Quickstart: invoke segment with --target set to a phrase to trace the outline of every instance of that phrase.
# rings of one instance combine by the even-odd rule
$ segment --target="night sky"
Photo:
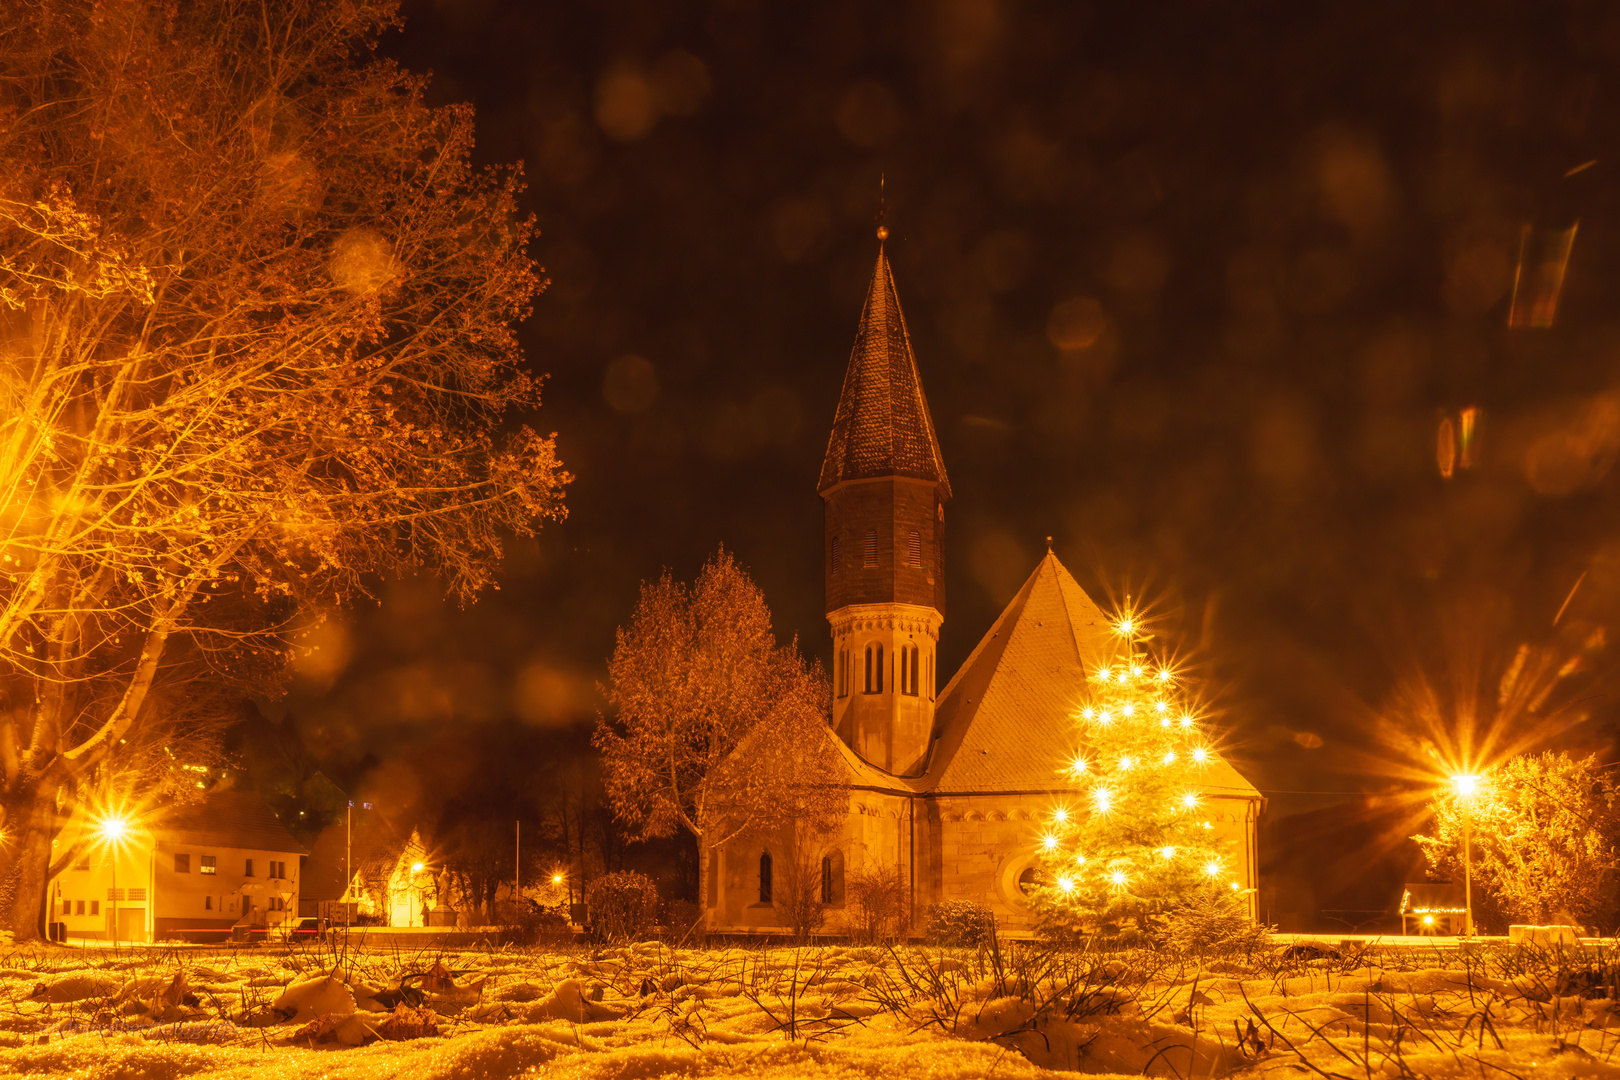
[[[1620,219],[1614,189],[1620,8],[1601,3],[818,3],[414,1],[382,50],[432,79],[430,100],[474,104],[483,161],[524,161],[549,285],[522,331],[533,368],[550,376],[537,426],[555,431],[572,483],[567,521],[515,546],[498,592],[465,612],[441,604],[429,582],[394,583],[331,638],[282,707],[333,774],[384,788],[457,782],[399,762],[493,727],[516,725],[562,750],[593,717],[615,626],[628,618],[639,582],[666,566],[687,579],[723,543],[762,585],[781,633],[825,659],[817,476],[872,263],[880,176],[886,178],[888,249],[951,480],[942,671],[954,670],[1046,550],[1044,537],[1099,602],[1129,593],[1150,605],[1161,640],[1188,660],[1223,714],[1228,753],[1269,797],[1273,824],[1305,811],[1351,820],[1327,793],[1412,785],[1381,766],[1415,757],[1385,707],[1395,680],[1416,670],[1438,680],[1474,659],[1488,685],[1520,643],[1585,652],[1587,672],[1601,676],[1620,589],[1620,532],[1611,467],[1620,448]],[[1562,744],[1608,754],[1613,703],[1596,678]],[[1472,406],[1478,419],[1467,468],[1440,475],[1439,424]],[[1543,285],[1546,253],[1579,222],[1561,291]],[[1557,303],[1551,327],[1509,325],[1517,275],[1520,305]],[[1344,865],[1321,894],[1357,907]],[[1387,872],[1398,882],[1411,852],[1395,849]]]

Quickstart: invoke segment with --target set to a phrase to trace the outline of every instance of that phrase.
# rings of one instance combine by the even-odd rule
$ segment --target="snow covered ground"
[[[472,952],[370,951],[343,956],[321,948],[198,951],[18,948],[0,954],[0,1076],[337,1078],[534,1076],[625,1080],[662,1076],[1014,1078],[1057,1075],[1051,1069],[1128,1074],[1344,1078],[1469,1077],[1497,1079],[1620,1075],[1620,957],[1611,946],[1554,952],[1483,945],[1471,953],[1399,946],[1323,956],[1298,948],[1249,961],[1188,962],[1152,953],[1050,956],[1027,949],[993,953],[941,949],[840,947],[700,950],[645,943],[626,947],[553,951],[513,948]]]

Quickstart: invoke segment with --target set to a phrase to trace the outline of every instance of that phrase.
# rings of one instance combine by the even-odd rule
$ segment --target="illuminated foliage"
[[[606,692],[611,712],[599,720],[595,741],[602,755],[606,791],[617,815],[636,838],[669,837],[683,828],[711,848],[745,833],[766,834],[793,825],[822,827],[847,806],[847,783],[826,720],[831,691],[822,669],[805,665],[795,642],[777,645],[762,592],[723,549],[707,562],[691,586],[675,581],[667,569],[658,582],[644,584],[630,623],[618,631]]]
[[[1620,886],[1620,790],[1611,774],[1600,771],[1593,756],[1577,760],[1559,752],[1516,756],[1480,774],[1471,797],[1451,787],[1428,806],[1436,819],[1432,835],[1414,836],[1435,872],[1459,884],[1463,881],[1462,842],[1465,818],[1471,841],[1471,868],[1476,904],[1485,896],[1510,921],[1543,925],[1569,917],[1602,933],[1614,930],[1617,914],[1616,893]]]
[[[157,708],[153,689],[199,680],[237,690],[273,690],[302,628],[327,607],[364,592],[368,575],[430,567],[463,599],[490,583],[503,538],[559,514],[565,481],[552,442],[514,421],[539,403],[512,331],[540,283],[524,250],[532,227],[516,213],[517,175],[474,170],[470,109],[425,107],[421,82],[370,56],[370,45],[394,17],[388,2],[239,4],[222,0],[130,3],[8,3],[0,57],[0,523],[0,805],[16,842],[0,858],[0,906],[19,933],[35,930],[55,801],[123,744],[186,715]]]
[[[1078,793],[1076,803],[1055,808],[1040,842],[1043,876],[1033,895],[1047,931],[1074,930],[1101,920],[1150,915],[1165,911],[1194,890],[1215,884],[1228,888],[1237,869],[1216,841],[1200,790],[1206,767],[1214,760],[1212,747],[1171,669],[1142,649],[1140,629],[1128,615],[1115,627],[1121,645],[1113,661],[1088,675],[1088,697],[1075,711],[1079,749],[1065,770]]]

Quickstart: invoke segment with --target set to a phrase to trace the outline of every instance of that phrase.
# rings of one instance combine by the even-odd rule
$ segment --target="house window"
[[[875,529],[868,529],[865,534],[864,545],[864,567],[873,568],[878,565],[877,556],[877,534]]]
[[[70,900],[66,900],[62,901],[63,907],[62,915],[71,915],[72,913],[73,902]]]
[[[212,897],[210,894],[205,897],[205,910],[213,910]]]
[[[88,853],[79,857],[72,866],[73,871],[88,871],[90,868],[90,858]]]
[[[922,545],[920,531],[910,531],[908,541],[908,560],[910,565],[915,568],[922,568]]]
[[[867,646],[865,652],[865,687],[864,692],[868,694],[881,693],[883,689],[883,648],[881,644],[874,643]]]
[[[759,866],[759,903],[768,904],[772,903],[773,890],[772,883],[772,856],[767,852],[760,855]]]
[[[841,568],[841,538],[835,535],[831,539],[830,545],[831,549],[831,571],[835,574],[839,572]]]
[[[97,916],[100,914],[100,900],[90,900],[90,915]]]
[[[190,873],[190,858],[189,854],[178,853],[174,855],[174,873]]]
[[[145,901],[147,898],[147,890],[143,887],[131,888],[128,891],[128,899],[131,901]]]
[[[249,877],[254,877],[254,860],[251,858],[245,858],[245,865],[244,876]]]
[[[280,879],[285,878],[285,863],[281,861],[271,861],[269,864],[269,877],[273,879]]]
[[[821,903],[829,905],[841,905],[844,901],[844,863],[841,851],[833,850],[823,857],[821,868]]]
[[[267,907],[267,911],[286,911],[285,898],[280,896],[273,896],[268,898]]]
[[[75,902],[76,907],[75,914],[83,916],[86,912],[86,902],[83,900],[79,900]]]
[[[200,855],[200,862],[199,873],[207,875],[212,875],[217,874],[217,857],[213,855]]]

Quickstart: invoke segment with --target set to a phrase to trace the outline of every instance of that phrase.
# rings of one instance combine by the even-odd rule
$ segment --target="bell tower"
[[[945,507],[951,492],[883,244],[888,231],[880,226],[878,254],[836,413],[818,488],[824,503],[824,565],[827,615],[833,636],[833,724],[840,738],[868,763],[896,775],[915,776],[925,770],[932,733],[937,677],[937,642],[944,611],[943,551]]]

